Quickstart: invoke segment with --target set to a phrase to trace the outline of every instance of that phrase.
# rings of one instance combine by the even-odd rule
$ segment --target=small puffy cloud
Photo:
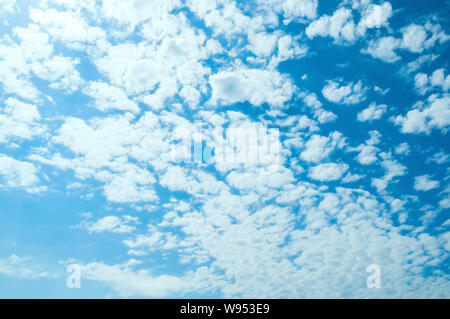
[[[305,145],[305,150],[300,154],[300,158],[305,161],[310,162],[318,163],[325,158],[332,152],[337,148],[342,148],[345,144],[345,138],[343,138],[342,134],[338,132],[332,132],[328,137],[324,136],[317,135],[313,135],[308,141]]]
[[[401,46],[406,49],[412,52],[419,53],[424,50],[424,44],[427,38],[427,33],[424,27],[416,24],[412,24],[402,30],[402,34],[403,34]]]
[[[394,150],[396,154],[405,156],[409,155],[411,151],[410,152],[410,147],[408,143],[405,142],[400,144]]]
[[[156,181],[152,174],[148,170],[138,167],[129,164],[124,170],[118,174],[113,174],[105,178],[108,181],[104,188],[104,193],[107,199],[113,202],[120,203],[146,202],[157,201],[158,197],[154,189],[153,185]]]
[[[356,36],[355,35],[355,25],[352,16],[351,10],[344,8],[340,8],[334,12],[332,16],[325,15],[312,22],[306,29],[306,33],[309,38],[313,38],[317,36],[321,36],[324,37],[329,36],[333,38],[337,42],[344,40],[347,41],[354,41]]]
[[[436,153],[426,159],[427,163],[433,162],[439,164],[443,164],[447,162],[449,160],[450,156],[444,152],[443,151],[439,151],[441,152]]]
[[[337,81],[328,81],[326,86],[322,89],[322,93],[325,98],[333,103],[349,105],[350,104],[356,104],[360,103],[366,99],[367,88],[362,86],[362,81],[359,81],[356,83],[351,82],[346,85],[342,84],[342,80]]]
[[[439,202],[439,206],[444,209],[446,209],[450,208],[450,197],[446,197],[448,198],[445,198],[440,201]],[[450,247],[449,248],[450,250]]]
[[[30,9],[30,19],[34,22],[42,26],[42,28],[48,32],[55,40],[64,42],[68,46],[74,48],[82,48],[82,44],[94,43],[98,40],[105,37],[105,31],[98,27],[90,27],[85,20],[75,13],[75,11],[70,12],[58,11],[54,9],[43,10],[37,9]]]
[[[428,175],[422,175],[424,176],[419,176],[415,178],[414,189],[418,191],[428,191],[433,189],[439,187],[440,184],[439,181],[432,180],[430,176]]]
[[[361,13],[361,18],[358,24],[354,23],[352,11],[344,6],[336,10],[331,16],[327,15],[324,15],[311,23],[306,29],[306,33],[309,38],[313,38],[317,36],[327,37],[328,36],[334,39],[335,43],[346,42],[352,42],[365,35],[367,29],[380,28],[387,25],[388,21],[392,14],[392,7],[389,2],[385,2],[381,5],[373,4],[365,6]]]
[[[369,105],[370,106],[359,113],[358,113],[357,117],[358,121],[364,122],[365,121],[369,121],[376,120],[380,119],[387,109],[387,106],[384,104],[378,105],[374,102]]]
[[[348,174],[342,179],[342,183],[353,183],[358,181],[365,177],[365,176],[357,174],[346,173]]]
[[[377,161],[377,154],[380,150],[378,148],[372,145],[363,145],[360,152],[356,158],[359,163],[363,165],[368,165],[372,164]]]
[[[376,40],[371,40],[367,49],[363,49],[362,52],[371,55],[373,58],[380,59],[386,62],[392,63],[401,59],[396,53],[395,51],[400,45],[402,41],[391,36],[386,36],[388,37],[383,37]]]
[[[360,34],[364,35],[367,29],[376,28],[380,28],[387,25],[389,19],[392,15],[392,5],[388,2],[384,2],[382,5],[372,4],[368,6],[363,10],[361,15],[361,19],[357,27]]]
[[[105,17],[113,19],[123,24],[128,24],[134,27],[135,26],[147,20],[163,16],[170,12],[181,5],[181,0],[156,0],[150,1],[132,0],[128,1],[106,0],[102,4],[102,10]]]
[[[325,181],[333,181],[341,179],[344,173],[348,172],[349,166],[346,164],[326,163],[322,164],[312,167],[309,171],[308,176],[313,179],[324,182]]]
[[[292,21],[296,21],[300,18],[305,17],[309,19],[313,19],[316,17],[316,13],[318,5],[318,0],[286,0],[282,2],[282,6],[285,19],[285,23]]]
[[[424,50],[432,48],[436,42],[445,43],[450,37],[441,29],[440,25],[435,25],[428,22],[423,26],[412,24],[402,29],[402,37],[398,38],[391,36],[382,37],[375,40],[371,40],[369,43],[368,48],[362,50],[362,52],[370,55],[374,58],[382,60],[385,62],[392,63],[400,60],[400,58],[395,51],[401,49],[416,53],[422,53]]]
[[[331,122],[337,119],[337,115],[331,112],[324,109],[323,110],[322,104],[315,93],[310,93],[308,94],[304,93],[303,95],[302,93],[303,100],[308,107],[313,111],[314,115],[314,116],[321,124],[329,122]]]
[[[394,123],[401,126],[401,132],[403,133],[422,134],[420,133],[430,134],[433,129],[439,129],[443,132],[447,132],[447,127],[450,123],[450,97],[446,93],[444,96],[440,97],[433,95],[429,97],[426,103],[419,103],[410,111],[404,116],[399,115],[393,119]]]
[[[98,109],[102,111],[106,111],[114,109],[121,110],[127,110],[131,111],[135,113],[139,111],[139,108],[135,102],[128,99],[128,97],[125,92],[121,89],[117,87],[108,84],[104,82],[90,82],[88,87],[84,89],[84,93],[94,98],[95,99],[94,106]]]
[[[402,29],[402,37],[401,48],[408,50],[415,53],[421,53],[425,50],[430,48],[434,46],[436,42],[445,43],[450,37],[442,30],[440,25],[435,25],[429,22],[427,22],[424,26],[418,25],[413,23],[406,27]]]
[[[210,77],[210,82],[212,90],[212,95],[210,101],[211,105],[228,105],[240,102],[249,102],[257,106],[267,103],[272,106],[282,108],[291,98],[296,89],[289,78],[275,71],[255,69],[247,69],[245,68],[232,71],[221,71],[215,74]]]
[[[95,281],[110,285],[115,292],[120,296],[126,298],[137,296],[141,296],[157,298],[166,297],[172,293],[183,291],[189,286],[188,278],[181,278],[167,275],[153,276],[149,269],[134,270],[133,267],[140,264],[137,260],[132,259],[124,264],[110,266],[100,262],[94,262],[81,266],[83,277],[88,280]]]
[[[33,164],[16,160],[13,158],[0,154],[0,188],[23,188],[32,193],[37,192],[44,189],[36,186],[40,179],[37,176],[37,171]]]
[[[253,34],[249,35],[249,48],[255,55],[263,57],[267,57],[271,55],[275,48],[279,37],[275,33],[269,34],[265,32],[260,32]]]
[[[381,164],[385,171],[385,175],[380,178],[376,178],[372,179],[371,185],[376,188],[379,193],[384,193],[388,185],[393,181],[395,177],[403,176],[407,173],[407,168],[401,164],[396,161],[391,159],[389,155],[384,153],[380,155],[385,159]]]
[[[14,98],[9,98],[3,102],[4,106],[0,110],[0,143],[7,142],[10,138],[29,139],[43,133],[46,127],[39,123],[41,116],[36,106],[22,102]]]
[[[107,216],[98,220],[94,222],[86,221],[82,222],[81,227],[91,232],[98,233],[108,232],[115,233],[129,233],[133,232],[136,228],[133,224],[137,224],[137,218],[136,218],[127,215],[122,217],[112,216]]]
[[[435,70],[430,76],[424,73],[420,73],[416,74],[415,79],[415,86],[419,93],[423,95],[428,91],[434,88],[439,87],[443,92],[447,92],[450,88],[450,75],[445,76],[445,70],[443,68]]]
[[[357,147],[353,148],[349,148],[348,151],[352,152],[357,150],[359,153],[356,158],[359,163],[363,165],[368,165],[372,164],[378,160],[377,155],[380,150],[373,145],[379,144],[381,135],[378,131],[369,131],[370,138],[362,144]]]
[[[140,60],[134,61],[129,65],[125,74],[123,78],[128,93],[133,94],[138,94],[147,91],[153,90],[160,81],[161,75],[165,74],[164,70],[164,66],[159,63],[153,59],[142,59]]]
[[[50,88],[65,90],[68,92],[75,92],[83,82],[81,77],[75,66],[79,63],[78,59],[59,56],[54,56],[44,61],[32,64],[31,67],[35,75],[50,82]]]
[[[16,3],[16,0],[0,0],[0,13],[2,13],[2,11],[8,13],[13,13],[14,11],[14,7]]]

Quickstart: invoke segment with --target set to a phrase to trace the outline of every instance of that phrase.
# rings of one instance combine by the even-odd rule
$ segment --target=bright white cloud
[[[211,76],[210,81],[212,90],[212,94],[210,102],[213,105],[228,105],[240,102],[249,102],[258,106],[264,103],[268,103],[271,107],[282,108],[291,98],[296,89],[288,77],[281,74],[275,71],[270,71],[255,69],[238,69],[233,71],[222,71]]]
[[[373,58],[380,59],[386,62],[391,63],[398,61],[400,58],[395,51],[400,45],[401,41],[391,36],[386,36],[388,37],[383,37],[376,40],[371,40],[367,49],[363,49],[362,52],[371,55]]]
[[[360,34],[365,35],[366,29],[379,28],[384,27],[382,26],[387,26],[389,18],[392,16],[392,7],[389,2],[385,2],[380,5],[375,4],[371,4],[365,8],[362,12],[360,21],[357,27]]]
[[[362,102],[367,98],[366,94],[367,88],[363,86],[362,81],[359,81],[356,83],[351,82],[346,85],[342,84],[342,81],[328,81],[326,86],[322,89],[322,93],[325,98],[333,103],[349,105],[350,104],[358,104]]]
[[[384,193],[389,184],[396,181],[394,179],[397,177],[404,176],[408,170],[405,166],[390,158],[390,155],[384,153],[380,155],[383,157],[383,161],[380,163],[385,170],[385,175],[380,178],[376,178],[372,179],[371,185],[376,188],[377,192]]]
[[[131,111],[135,113],[139,111],[139,109],[136,103],[128,99],[127,94],[121,89],[103,82],[90,82],[88,87],[84,90],[85,94],[89,95],[95,99],[94,106],[102,111],[106,111],[114,109],[121,110],[127,110]]]
[[[324,37],[329,36],[333,38],[337,42],[344,40],[347,41],[354,41],[356,37],[355,34],[355,25],[352,16],[351,10],[344,8],[340,8],[334,12],[332,16],[325,15],[312,22],[306,29],[306,33],[309,38],[313,38],[317,36],[321,36]]]
[[[45,189],[37,186],[39,182],[39,178],[37,176],[37,170],[34,165],[28,162],[24,162],[16,160],[13,158],[0,154],[0,187],[5,188],[23,188],[29,192],[33,193],[38,192]]]
[[[332,15],[324,15],[312,22],[306,29],[306,33],[309,38],[313,38],[319,36],[326,37],[328,36],[333,38],[335,43],[346,42],[352,42],[365,35],[366,31],[373,28],[380,28],[388,25],[388,21],[392,14],[392,7],[389,2],[385,2],[381,5],[373,4],[364,7],[361,13],[361,18],[358,24],[354,22],[352,10],[345,7],[338,8]]]
[[[436,70],[429,76],[424,73],[420,73],[416,74],[415,79],[415,85],[420,94],[424,94],[428,91],[434,88],[439,87],[443,92],[447,92],[450,88],[450,75],[445,76],[445,69],[441,68]]]
[[[399,115],[393,119],[394,123],[401,126],[401,132],[403,133],[422,134],[420,133],[430,134],[433,129],[439,129],[445,133],[450,122],[450,97],[446,94],[441,97],[432,94],[425,103],[418,103],[404,116]]]
[[[393,36],[389,36],[381,37],[375,40],[371,40],[367,48],[362,50],[362,52],[371,55],[373,58],[380,59],[386,62],[391,63],[396,62],[402,58],[395,52],[401,49],[416,53],[420,53],[433,47],[438,42],[442,44],[450,39],[450,38],[441,28],[439,24],[435,25],[429,22],[427,22],[424,26],[413,24],[411,24],[401,30],[402,34],[402,38],[397,38]]]
[[[3,12],[10,13],[14,12],[14,7],[16,3],[16,0],[0,0],[0,14],[3,10]]]
[[[94,222],[84,221],[80,226],[90,232],[97,233],[109,232],[114,233],[130,233],[136,229],[133,224],[137,224],[137,218],[126,215],[122,217],[112,216],[107,216],[100,219]]]
[[[428,191],[433,189],[439,187],[440,184],[439,181],[434,180],[433,181],[429,175],[422,175],[424,176],[419,176],[415,178],[414,189],[418,191]]]
[[[4,106],[0,111],[0,143],[6,143],[10,138],[29,139],[41,134],[45,131],[45,126],[39,123],[41,116],[36,106],[34,105],[22,102],[14,98],[9,98],[4,101]]]
[[[337,148],[342,148],[345,144],[345,138],[343,138],[342,134],[338,132],[333,132],[328,137],[317,135],[313,135],[308,141],[305,146],[305,150],[301,153],[300,158],[305,161],[317,163],[323,160]]]
[[[338,180],[348,171],[349,167],[347,164],[325,163],[312,167],[309,172],[308,176],[313,179],[324,182],[325,181],[333,181]]]
[[[359,113],[358,113],[357,117],[358,121],[365,122],[363,121],[368,121],[377,120],[381,118],[383,114],[387,111],[387,106],[384,104],[378,105],[374,102],[369,105],[370,106]]]
[[[408,143],[405,142],[400,144],[395,148],[395,152],[396,154],[405,156],[409,155],[411,151]]]

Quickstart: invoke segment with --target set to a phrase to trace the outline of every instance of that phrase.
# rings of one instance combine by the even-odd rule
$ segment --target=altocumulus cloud
[[[208,297],[328,298],[450,297],[448,264],[450,235],[448,215],[450,204],[448,129],[450,122],[448,57],[449,41],[448,1],[432,6],[425,2],[405,3],[370,0],[344,0],[333,5],[323,0],[214,0],[129,0],[51,0],[36,2],[0,0],[1,31],[0,48],[0,199],[2,206],[0,239],[4,244],[0,258],[0,287],[15,280],[39,280],[39,290],[0,291],[0,295],[10,297],[54,297],[74,293],[61,285],[55,288],[53,280],[65,280],[67,264],[79,264],[83,286],[76,294],[88,297]],[[235,148],[238,156],[220,162],[235,131],[248,132],[248,143]],[[367,265],[379,265],[382,289],[367,288]],[[260,154],[264,148],[271,155],[264,161],[250,161],[240,156]]]

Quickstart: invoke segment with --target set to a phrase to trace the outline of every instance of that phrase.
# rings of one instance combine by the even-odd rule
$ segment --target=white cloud
[[[344,173],[348,172],[349,166],[346,164],[326,163],[322,164],[312,167],[309,171],[308,176],[315,180],[322,181],[333,181],[341,179]]]
[[[136,225],[149,218],[144,216],[112,215],[85,219],[79,226],[91,232],[128,237],[121,242],[128,251],[121,257],[154,255],[162,258],[145,258],[117,264],[100,262],[83,263],[83,278],[107,285],[119,297],[174,297],[194,292],[218,294],[225,297],[272,298],[313,298],[448,297],[448,279],[428,268],[445,265],[449,243],[447,234],[432,236],[410,225],[405,206],[410,197],[396,195],[386,188],[408,170],[386,153],[380,153],[382,148],[406,155],[408,147],[382,144],[379,132],[370,131],[370,139],[355,148],[348,147],[342,134],[334,131],[332,124],[320,125],[336,120],[337,116],[326,109],[315,93],[298,93],[293,79],[277,71],[280,61],[304,56],[307,38],[287,35],[279,27],[280,21],[304,23],[316,18],[317,0],[264,0],[247,2],[186,0],[188,8],[182,8],[183,1],[104,0],[102,8],[97,1],[49,0],[41,4],[45,9],[31,10],[32,24],[15,30],[11,37],[4,36],[0,44],[0,81],[5,94],[34,100],[32,105],[12,99],[0,110],[0,134],[15,153],[20,146],[10,143],[17,139],[30,139],[41,134],[41,145],[32,149],[28,160],[68,171],[41,175],[50,182],[62,176],[71,194],[84,188],[104,194],[112,209],[156,212],[146,230]],[[273,165],[172,165],[187,154],[178,154],[179,141],[198,132],[193,120],[201,118],[208,128],[204,130],[207,146],[213,143],[212,129],[225,134],[232,128],[262,126],[279,127],[283,137],[272,144],[281,146],[282,158]],[[307,27],[308,37],[329,36],[340,44],[349,44],[369,33],[369,29],[386,27],[393,10],[389,3],[372,4],[370,0],[345,0],[333,14],[319,18]],[[0,182],[3,187],[22,187],[29,191],[39,188],[38,166],[0,155]],[[336,79],[327,83],[323,93],[328,102],[355,104],[365,101],[368,90],[361,81],[348,83]],[[437,127],[446,131],[445,112],[449,103],[445,94],[413,107],[424,117],[425,133]],[[366,179],[377,173],[377,166],[366,167],[367,175],[351,174],[349,165],[334,157],[349,157],[336,149],[359,153],[355,159],[362,165],[374,164],[380,158],[386,174],[372,179],[372,185],[380,193],[375,196],[357,186],[367,187]],[[390,49],[373,47],[376,54],[388,61],[398,59],[397,50],[419,51],[413,38],[388,31],[395,43]],[[383,289],[366,289],[367,264],[381,264]],[[436,26],[424,25],[427,36],[422,45],[428,50],[432,44],[444,41],[445,33]],[[372,104],[357,115],[359,120],[379,119],[386,112],[387,106]],[[309,161],[307,175],[315,181],[349,183],[352,189],[304,182],[301,161]],[[17,271],[20,257],[0,260],[0,272]],[[79,86],[85,95],[75,109],[60,103],[79,96],[70,96]],[[432,88],[445,88],[445,73],[438,71],[427,78],[427,83],[439,83]],[[259,109],[247,116],[229,105],[248,102]],[[440,193],[439,207],[427,210],[424,220],[433,217],[432,211],[450,207],[447,194]],[[54,108],[50,104],[52,91],[40,93],[33,85],[65,90],[54,96]],[[104,113],[94,112],[78,115],[83,103],[89,103]],[[314,74],[303,77],[303,71],[296,75],[306,87],[316,80]],[[409,114],[398,118],[396,124],[407,127]],[[66,12],[47,9],[49,3],[67,8]],[[189,8],[201,22],[190,21]],[[49,39],[57,42],[54,51],[68,56],[55,55]],[[440,98],[440,107],[427,111]],[[100,74],[85,72],[95,66]],[[90,80],[84,83],[77,69]],[[260,109],[263,103],[269,104],[270,110]],[[384,30],[373,30],[376,35],[383,35]],[[445,161],[441,154],[435,161]],[[43,119],[50,113],[58,116]],[[247,59],[250,49],[255,55]],[[388,91],[374,89],[384,95]],[[169,255],[169,265],[163,263]]]
[[[411,24],[401,30],[402,34],[402,38],[398,38],[391,36],[382,37],[375,40],[371,40],[367,49],[363,49],[362,52],[370,55],[374,58],[380,59],[386,62],[391,63],[400,60],[400,56],[394,51],[401,49],[416,53],[420,53],[433,47],[436,42],[443,43],[447,41],[450,37],[442,30],[440,25],[435,25],[428,22],[424,26],[413,24]]]
[[[441,29],[440,25],[434,25],[428,22],[424,26],[418,25],[413,23],[406,27],[402,29],[402,40],[401,47],[415,53],[422,53],[423,51],[432,47],[435,45],[436,41],[442,43],[446,42],[450,37],[444,33]]]
[[[391,159],[389,154],[382,153],[381,155],[384,159],[381,164],[385,171],[385,175],[380,178],[376,178],[372,179],[371,185],[376,188],[379,193],[384,193],[389,184],[393,181],[395,177],[397,177],[405,175],[407,171],[406,167],[396,161]]]
[[[209,103],[213,105],[228,105],[240,102],[249,102],[257,106],[266,103],[273,107],[280,108],[284,107],[286,103],[290,100],[296,88],[288,77],[275,71],[262,70],[258,69],[239,69],[232,71],[221,71],[215,74],[210,77],[210,82],[212,90],[212,95]]]
[[[405,156],[409,155],[411,151],[410,152],[410,147],[408,143],[405,142],[400,144],[395,148],[395,152],[396,154]]]
[[[26,139],[30,139],[38,135],[43,134],[46,127],[39,123],[41,116],[36,106],[22,102],[14,98],[8,98],[4,102],[4,107],[0,109],[0,143],[8,142],[9,139],[13,138]]]
[[[147,170],[128,163],[119,174],[112,174],[106,177],[106,174],[100,178],[106,181],[104,192],[107,199],[112,202],[125,203],[142,202],[140,201],[148,202],[157,201],[158,197],[154,189],[153,185],[156,181],[153,175]]]
[[[372,164],[377,161],[377,154],[380,150],[378,148],[372,145],[364,145],[359,149],[361,150],[356,159],[360,164],[364,165],[368,165]]]
[[[430,176],[428,175],[425,175],[421,176],[415,177],[414,189],[418,191],[428,191],[433,189],[439,187],[440,184],[439,181],[432,180]]]
[[[316,13],[318,5],[318,0],[287,0],[283,1],[278,1],[282,3],[283,14],[284,12],[285,23],[292,21],[301,21],[301,18],[305,17],[309,19],[313,19],[316,17]]]
[[[420,73],[416,74],[415,79],[415,86],[419,93],[423,95],[428,91],[433,88],[438,87],[443,91],[441,92],[447,92],[450,88],[450,75],[445,76],[445,70],[442,68],[436,70],[429,76],[424,73]]]
[[[107,216],[100,219],[94,222],[87,221],[83,221],[80,227],[84,228],[90,232],[99,233],[107,232],[116,233],[128,233],[132,232],[137,228],[133,224],[137,224],[137,218],[126,215],[122,217],[112,216]]]
[[[102,111],[106,111],[114,109],[121,110],[128,110],[137,113],[139,110],[139,108],[135,102],[128,99],[128,97],[125,92],[121,89],[117,87],[108,84],[104,82],[90,82],[88,87],[84,89],[84,93],[91,96],[95,99],[94,106],[98,109]]]
[[[342,183],[353,183],[358,181],[365,177],[365,176],[357,174],[346,173],[348,174],[342,179]]]
[[[394,123],[401,126],[401,132],[404,133],[420,134],[421,133],[430,134],[433,129],[440,129],[444,134],[447,130],[447,127],[450,123],[450,96],[445,94],[441,97],[432,94],[425,103],[418,103],[404,116],[399,115],[393,119]]]
[[[51,276],[47,272],[39,271],[36,266],[30,263],[30,258],[20,257],[14,254],[7,258],[0,259],[0,274],[14,277],[18,277],[26,279],[36,279]]]
[[[427,163],[432,162],[434,162],[438,164],[442,164],[446,163],[449,160],[450,156],[444,152],[442,151],[440,151],[431,156],[427,158]]]
[[[332,132],[328,137],[317,135],[313,135],[308,141],[305,146],[305,150],[300,154],[300,158],[305,161],[310,162],[318,163],[325,158],[332,152],[337,148],[342,148],[345,144],[345,138],[343,138],[342,134],[338,132]]]
[[[102,6],[102,10],[105,17],[114,19],[121,23],[130,25],[133,27],[147,20],[167,14],[181,5],[181,1],[177,0],[158,0],[150,1],[132,0],[125,2],[118,0],[104,0]]]
[[[370,106],[359,113],[358,113],[357,117],[358,121],[365,122],[363,121],[368,121],[377,120],[381,118],[383,114],[387,111],[387,106],[384,104],[378,105],[374,102],[369,105]]]
[[[424,27],[416,24],[412,24],[402,30],[403,36],[401,46],[407,49],[412,52],[421,53],[424,49],[424,44],[427,38],[427,33]]]
[[[8,13],[12,13],[16,10],[14,10],[15,3],[16,5],[16,0],[0,0],[0,13],[2,13],[2,11]]]
[[[388,21],[392,14],[392,7],[389,2],[385,2],[380,5],[376,4],[372,4],[364,6],[359,23],[355,24],[353,17],[352,10],[345,7],[342,7],[336,10],[331,16],[327,15],[324,15],[310,23],[306,30],[306,33],[309,38],[313,38],[317,36],[327,37],[328,36],[333,38],[335,43],[348,42],[352,42],[365,35],[367,29],[380,28],[388,25]]]
[[[61,89],[70,92],[76,91],[83,82],[79,73],[74,67],[80,62],[76,59],[59,56],[52,56],[54,57],[35,63],[31,64],[31,68],[35,75],[52,83],[49,86],[54,89]]]
[[[308,93],[310,94],[303,93],[305,94],[301,94],[306,105],[311,108],[314,114],[314,116],[319,122],[323,124],[324,123],[331,122],[337,119],[337,115],[331,112],[324,109],[323,110],[322,104],[315,93]]]
[[[39,179],[36,175],[37,171],[33,164],[26,162],[19,161],[5,155],[0,154],[0,187],[7,188],[23,188],[31,193],[38,192],[45,189],[37,187]]]
[[[364,35],[367,29],[376,28],[380,28],[388,25],[388,21],[392,14],[392,7],[389,2],[385,2],[380,5],[374,4],[369,5],[363,10],[361,15],[361,19],[357,27],[360,34]]]
[[[105,38],[106,34],[100,27],[90,27],[83,18],[75,13],[75,11],[58,11],[54,9],[49,9],[45,11],[40,9],[35,9],[31,8],[29,13],[30,19],[41,26],[46,31],[56,40],[62,42],[69,47],[79,49],[83,48],[83,44],[94,43],[100,39]]]
[[[327,81],[327,85],[322,89],[322,93],[326,99],[334,103],[347,105],[352,104],[358,104],[362,102],[366,99],[367,88],[362,86],[362,81],[359,81],[356,83],[351,82],[346,85],[342,84],[341,86],[342,81]]]
[[[134,271],[133,266],[140,263],[133,259],[124,264],[115,265],[111,266],[107,265],[102,262],[94,262],[82,265],[82,270],[83,278],[108,284],[117,292],[120,297],[126,298],[139,296],[159,298],[166,297],[172,293],[177,293],[181,292],[188,287],[187,281],[183,278],[167,275],[153,276],[148,269],[142,269],[138,271]]]
[[[266,57],[271,55],[275,48],[279,37],[275,33],[269,34],[265,32],[258,32],[260,33],[252,34],[249,38],[249,49],[258,56]]]
[[[340,8],[334,12],[332,16],[325,15],[312,22],[306,29],[306,33],[309,38],[313,38],[317,36],[321,36],[324,37],[329,36],[333,38],[336,43],[343,40],[348,41],[354,41],[356,37],[355,32],[355,25],[352,16],[351,10],[344,8]]]
[[[266,190],[266,188],[279,188],[291,182],[295,181],[293,174],[290,170],[283,168],[282,170],[268,174],[262,174],[257,170],[253,172],[248,170],[244,172],[233,171],[227,176],[227,180],[229,185],[237,189],[244,189],[249,190],[251,189],[259,193],[264,193]]]
[[[395,38],[391,36],[386,36],[388,37],[383,37],[376,40],[371,40],[367,49],[363,49],[362,52],[370,55],[374,58],[380,59],[386,62],[391,63],[400,60],[400,57],[396,54],[395,50],[400,46],[401,42],[400,40]]]
[[[348,148],[349,152],[358,151],[359,153],[356,158],[359,163],[363,165],[368,165],[372,164],[378,160],[377,155],[380,149],[374,146],[375,145],[380,143],[380,139],[381,135],[379,132],[374,130],[369,132],[370,138],[362,144],[357,147],[352,148]]]

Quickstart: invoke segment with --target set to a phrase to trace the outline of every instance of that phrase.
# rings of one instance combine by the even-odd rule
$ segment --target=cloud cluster
[[[346,0],[324,14],[318,0],[272,0],[250,1],[215,0],[95,1],[50,0],[28,5],[26,12],[17,12],[15,1],[0,1],[0,15],[10,15],[0,42],[0,191],[37,193],[44,198],[50,193],[78,197],[91,213],[65,227],[88,238],[98,254],[73,256],[82,269],[84,279],[104,284],[115,297],[177,297],[191,294],[257,298],[329,298],[448,297],[449,287],[446,266],[450,244],[448,222],[443,221],[449,202],[447,154],[439,139],[428,145],[426,136],[436,132],[445,139],[450,120],[449,77],[444,66],[424,67],[439,60],[435,47],[446,44],[449,37],[431,17],[397,28],[395,8],[387,1]],[[46,272],[36,271],[26,260],[14,255],[0,260],[0,274],[32,279],[48,277]],[[380,265],[383,289],[367,289],[367,266],[371,264]],[[384,81],[386,62],[392,63],[395,78]],[[335,57],[324,56],[318,66],[312,62],[323,53],[337,49]],[[116,257],[113,262],[103,254],[105,241]],[[265,150],[268,154],[264,161],[239,160],[246,156],[257,159]],[[244,138],[248,132],[261,134],[251,142]],[[418,163],[429,166],[430,172],[420,172]],[[360,63],[375,66],[377,75]],[[404,81],[403,75],[410,74],[414,81]]]

